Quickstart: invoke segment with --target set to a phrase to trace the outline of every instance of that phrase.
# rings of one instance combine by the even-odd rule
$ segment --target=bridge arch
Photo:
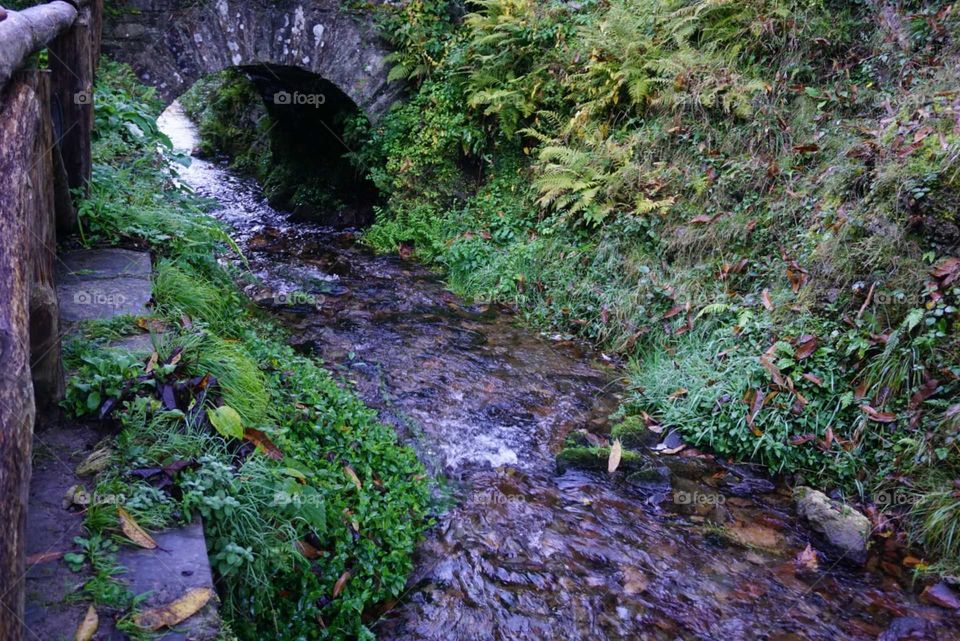
[[[376,121],[399,96],[402,87],[387,81],[386,44],[377,34],[369,14],[349,10],[334,0],[120,0],[106,15],[103,37],[103,49],[111,58],[130,64],[143,82],[156,88],[160,97],[169,104],[202,77],[231,67],[298,68],[312,73],[332,83],[351,99],[372,121]]]

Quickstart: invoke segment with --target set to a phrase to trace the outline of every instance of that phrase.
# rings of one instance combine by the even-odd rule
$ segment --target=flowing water
[[[419,549],[408,591],[398,603],[386,604],[371,625],[382,640],[574,640],[578,639],[737,640],[937,639],[951,641],[960,638],[957,619],[944,610],[918,603],[893,577],[823,561],[817,572],[798,572],[794,560],[810,536],[795,522],[785,490],[722,493],[726,470],[698,457],[670,456],[675,486],[704,490],[705,502],[679,506],[655,486],[632,486],[619,475],[557,469],[554,455],[566,435],[576,429],[601,434],[619,399],[615,371],[602,356],[576,343],[521,327],[507,309],[466,304],[445,290],[442,280],[422,267],[395,257],[374,256],[357,245],[353,233],[294,223],[266,203],[256,183],[214,163],[196,159],[180,178],[197,191],[220,202],[215,215],[227,223],[248,257],[256,280],[247,287],[250,296],[270,306],[292,331],[298,348],[318,354],[330,369],[393,425],[443,483],[450,503]],[[194,129],[176,104],[161,118],[161,126],[181,150],[195,145]]]

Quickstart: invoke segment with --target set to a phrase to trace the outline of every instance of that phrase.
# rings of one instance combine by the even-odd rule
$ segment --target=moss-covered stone
[[[622,422],[614,426],[611,431],[611,439],[619,439],[624,446],[635,449],[652,446],[659,440],[659,435],[648,428],[642,417],[636,416],[630,416]]]
[[[606,471],[610,454],[610,447],[566,447],[557,455],[557,465],[561,472],[571,468],[599,471]],[[630,472],[635,472],[645,469],[648,465],[648,459],[636,452],[625,449],[622,453],[621,460],[617,471]]]

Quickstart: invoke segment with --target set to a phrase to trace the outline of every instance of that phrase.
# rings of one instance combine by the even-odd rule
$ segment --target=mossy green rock
[[[660,435],[650,430],[646,425],[643,419],[637,416],[630,416],[622,422],[614,426],[611,431],[611,438],[620,440],[622,444],[626,447],[637,449],[645,447],[650,447],[659,441]]]
[[[606,472],[610,454],[610,447],[566,447],[557,456],[558,471],[563,472],[571,468]],[[622,451],[621,461],[617,469],[624,472],[635,472],[643,470],[647,465],[648,459],[638,453],[626,449]]]
[[[793,497],[798,514],[807,520],[812,529],[821,534],[829,545],[845,559],[860,564],[866,561],[867,548],[871,527],[869,519],[858,511],[840,502],[831,499],[823,493],[801,485],[793,490]]]

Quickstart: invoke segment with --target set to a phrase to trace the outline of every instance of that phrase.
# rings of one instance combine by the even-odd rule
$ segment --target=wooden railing
[[[79,0],[73,4],[58,0],[21,11],[0,11],[0,525],[0,640],[21,641],[25,583],[24,541],[33,431],[37,420],[53,420],[63,389],[59,339],[59,314],[54,277],[57,233],[68,231],[76,224],[70,188],[83,189],[89,181],[91,168],[90,145],[93,123],[92,87],[99,47],[102,0]],[[39,65],[34,55],[46,48],[46,69]]]

